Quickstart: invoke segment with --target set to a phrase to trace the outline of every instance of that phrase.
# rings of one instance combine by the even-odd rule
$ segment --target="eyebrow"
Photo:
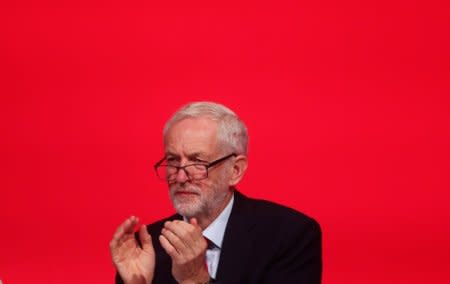
[[[203,152],[195,152],[187,155],[187,157],[189,160],[193,160],[197,159],[202,160],[206,162],[207,162],[208,156]],[[167,153],[166,151],[165,157],[169,157],[170,156],[178,158],[180,157],[180,155],[173,153],[169,151]]]
[[[195,159],[201,160],[207,162],[208,157],[205,153],[199,152],[194,152],[194,153],[187,155],[190,160],[197,160]]]

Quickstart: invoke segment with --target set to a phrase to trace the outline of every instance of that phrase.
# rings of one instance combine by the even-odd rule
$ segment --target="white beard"
[[[203,190],[199,187],[191,184],[187,184],[181,185],[177,183],[170,186],[169,195],[170,193],[170,198],[177,213],[187,218],[203,216],[209,216],[213,213],[215,209],[219,208],[226,198],[227,194],[227,190],[221,189],[220,184],[212,185],[210,189]],[[195,193],[188,196],[179,196],[174,194],[180,190]]]

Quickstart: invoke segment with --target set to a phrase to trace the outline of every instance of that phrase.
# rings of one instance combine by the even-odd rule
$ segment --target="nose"
[[[183,168],[179,168],[179,169],[176,175],[176,182],[180,183],[184,183],[189,180],[189,178],[185,169]]]

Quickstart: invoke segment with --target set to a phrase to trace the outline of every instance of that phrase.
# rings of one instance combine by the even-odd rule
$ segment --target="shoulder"
[[[248,233],[248,237],[253,248],[254,259],[259,263],[259,267],[269,267],[264,271],[260,273],[264,273],[263,279],[267,280],[267,283],[298,283],[307,279],[308,283],[320,283],[322,267],[322,233],[319,223],[313,218],[295,209],[266,200],[254,199],[243,196],[241,200],[241,217],[246,218],[249,226]]]
[[[322,233],[319,223],[313,218],[295,209],[266,200],[248,198],[249,213],[253,227],[251,230],[255,238],[255,242],[262,244],[266,248],[273,251],[275,255],[286,259],[290,257],[299,261],[304,259],[310,257],[320,262]]]
[[[313,217],[309,216],[304,213],[292,208],[267,200],[250,198],[245,196],[240,193],[237,193],[237,199],[239,204],[237,209],[241,212],[240,216],[250,220],[257,227],[278,231],[281,233],[286,232],[292,233],[296,231],[299,234],[303,235],[307,232],[320,236],[321,234],[321,229],[319,224]]]

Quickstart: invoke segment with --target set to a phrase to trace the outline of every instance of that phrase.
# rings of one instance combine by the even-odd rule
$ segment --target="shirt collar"
[[[203,232],[203,236],[210,240],[212,242],[220,249],[222,246],[222,244],[226,227],[231,211],[234,201],[234,192],[231,198],[227,205],[220,214]]]

